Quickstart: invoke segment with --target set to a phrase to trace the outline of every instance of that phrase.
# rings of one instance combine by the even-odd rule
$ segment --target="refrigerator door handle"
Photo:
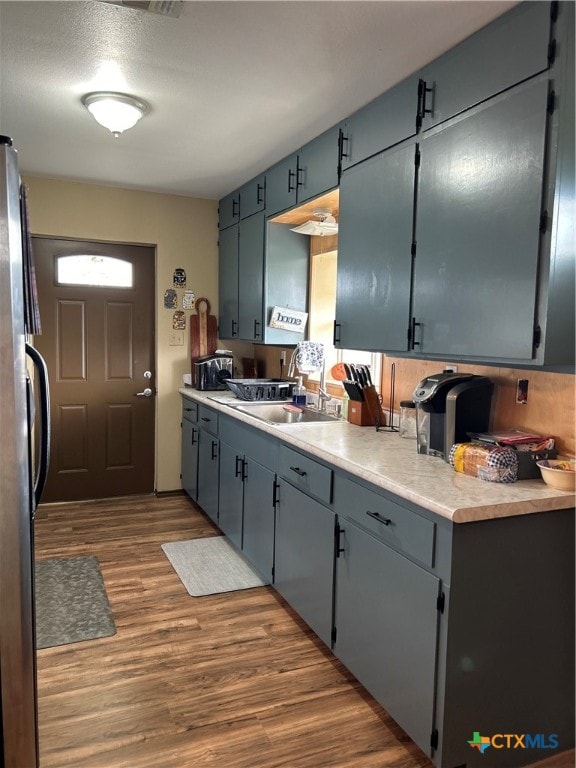
[[[50,433],[51,435],[49,384],[47,367],[44,359],[34,347],[26,343],[26,353],[33,362],[35,370],[38,387],[40,414],[40,438],[39,457],[37,471],[33,489],[33,510],[35,510],[39,502],[46,483],[50,458]]]

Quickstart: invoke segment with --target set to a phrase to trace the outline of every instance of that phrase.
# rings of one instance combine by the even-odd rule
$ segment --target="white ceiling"
[[[90,0],[58,1],[0,0],[0,133],[13,137],[23,174],[61,178],[197,197],[218,199],[341,120],[444,51],[517,3],[513,0],[375,0],[231,0],[185,1],[179,19]],[[151,111],[140,123],[117,139],[96,123],[81,104],[82,95],[93,90],[117,90],[138,96],[150,102]]]

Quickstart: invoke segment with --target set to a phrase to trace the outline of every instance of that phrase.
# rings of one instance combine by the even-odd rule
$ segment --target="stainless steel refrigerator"
[[[34,516],[47,472],[50,436],[48,416],[49,410],[46,368],[41,356],[28,344],[29,338],[39,330],[30,240],[27,227],[26,196],[20,180],[17,153],[8,137],[0,136],[0,683],[1,703],[0,732],[1,742],[0,763],[7,768],[32,768],[38,765],[38,745],[34,603]]]

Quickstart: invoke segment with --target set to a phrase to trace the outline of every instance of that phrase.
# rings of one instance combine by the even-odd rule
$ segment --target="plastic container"
[[[400,401],[399,428],[399,436],[403,438],[416,439],[417,435],[416,414],[416,406],[414,401]]]
[[[292,394],[292,404],[304,406],[306,405],[306,389],[303,385],[302,381],[302,377],[299,377],[297,385],[294,388]]]

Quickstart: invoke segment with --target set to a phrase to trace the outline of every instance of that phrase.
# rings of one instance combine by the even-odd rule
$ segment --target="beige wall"
[[[32,234],[150,245],[156,245],[156,356],[157,390],[156,487],[159,492],[180,489],[180,398],[177,387],[182,386],[182,375],[190,371],[188,335],[183,346],[168,346],[173,311],[163,308],[164,289],[172,287],[172,277],[175,267],[183,267],[187,274],[187,287],[210,301],[212,313],[217,314],[218,306],[217,205],[216,201],[158,194],[56,180],[27,177],[23,180],[29,188],[30,222]]]

